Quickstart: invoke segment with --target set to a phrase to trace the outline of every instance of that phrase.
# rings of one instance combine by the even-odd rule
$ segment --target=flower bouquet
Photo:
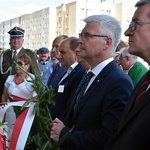
[[[59,150],[59,147],[70,134],[71,131],[69,132],[61,138],[58,142],[55,143],[49,139],[49,130],[50,130],[49,126],[51,121],[52,121],[50,111],[48,107],[50,105],[55,105],[55,103],[53,99],[54,94],[53,93],[53,89],[48,87],[43,84],[40,76],[36,74],[34,79],[28,72],[24,71],[22,67],[18,64],[14,62],[17,66],[17,67],[23,71],[29,76],[31,77],[32,81],[27,81],[32,83],[33,88],[37,94],[37,96],[29,99],[27,101],[15,102],[9,102],[12,104],[7,104],[7,108],[10,105],[17,106],[15,111],[18,117],[17,117],[12,133],[10,140],[10,144],[8,149],[13,150],[18,146],[19,150]],[[19,106],[21,106],[21,109],[18,107]],[[5,111],[3,114],[4,115]],[[0,122],[2,121],[1,119]]]

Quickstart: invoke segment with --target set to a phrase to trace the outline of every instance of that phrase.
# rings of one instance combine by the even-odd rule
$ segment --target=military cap
[[[42,53],[49,53],[49,50],[47,48],[43,47],[41,48],[37,51],[37,54]]]
[[[26,31],[16,26],[8,32],[10,35],[10,37],[24,37],[24,32]]]

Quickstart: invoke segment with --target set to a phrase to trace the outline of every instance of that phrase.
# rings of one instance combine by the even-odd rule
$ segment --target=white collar
[[[16,51],[16,55],[19,53],[22,48],[23,47],[20,48],[16,50],[11,49],[13,50],[11,51]]]
[[[67,70],[67,73],[70,74],[73,69],[78,65],[78,62],[73,63]]]

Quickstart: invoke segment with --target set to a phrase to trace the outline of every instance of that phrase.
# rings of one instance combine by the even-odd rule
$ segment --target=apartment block
[[[98,14],[107,14],[117,18],[119,20],[123,30],[123,33],[128,26],[134,11],[134,4],[130,3],[130,4],[121,2],[116,4],[117,3],[107,3],[106,0],[102,0],[98,2],[94,2],[94,0],[89,1],[87,0],[78,0],[73,2],[65,4],[55,7],[49,7],[35,12],[31,14],[22,15],[22,16],[5,21],[0,24],[0,48],[8,49],[9,47],[9,36],[8,31],[15,26],[19,26],[24,29],[25,29],[25,37],[24,46],[25,48],[29,48],[34,50],[38,49],[43,46],[49,48],[51,51],[51,46],[53,39],[61,34],[64,34],[70,36],[78,36],[85,24],[83,21],[84,18],[91,15]],[[128,41],[127,40],[127,39],[122,33],[122,40]]]

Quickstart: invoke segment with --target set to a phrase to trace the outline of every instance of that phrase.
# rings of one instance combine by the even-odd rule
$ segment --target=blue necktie
[[[74,93],[78,95],[76,95],[77,99],[76,97],[76,102],[74,108],[74,110],[77,108],[82,98],[89,83],[94,74],[91,72],[89,72],[85,74],[85,77],[84,75],[80,83],[76,92]]]

